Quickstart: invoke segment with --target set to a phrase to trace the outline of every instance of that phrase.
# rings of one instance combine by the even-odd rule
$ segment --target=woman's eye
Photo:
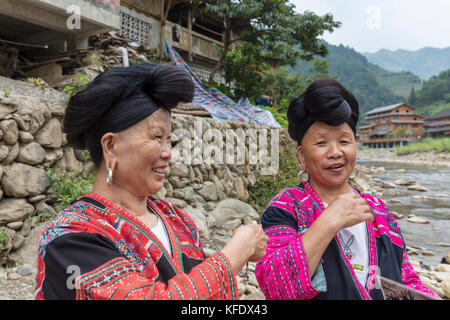
[[[348,144],[349,142],[345,140],[343,140],[342,139],[341,144]]]
[[[321,146],[321,145],[325,145],[326,143],[323,141],[319,141],[321,142],[317,142],[316,145]]]

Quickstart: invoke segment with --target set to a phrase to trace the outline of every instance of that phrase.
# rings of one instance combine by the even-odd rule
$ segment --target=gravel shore
[[[450,153],[437,153],[433,152],[413,153],[406,155],[402,155],[400,156],[396,154],[395,149],[376,149],[360,148],[357,153],[357,159],[360,160],[383,161],[388,162],[407,163],[415,165],[442,166],[450,167]]]

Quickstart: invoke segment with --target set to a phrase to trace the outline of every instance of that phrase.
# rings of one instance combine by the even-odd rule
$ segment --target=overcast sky
[[[427,46],[439,48],[450,47],[450,0],[315,0],[290,0],[291,3],[295,4],[298,12],[311,11],[319,15],[332,12],[334,19],[341,22],[342,26],[331,34],[327,32],[323,38],[332,44],[342,44],[351,47],[360,52],[375,52],[382,48],[393,50],[401,49],[416,50]]]

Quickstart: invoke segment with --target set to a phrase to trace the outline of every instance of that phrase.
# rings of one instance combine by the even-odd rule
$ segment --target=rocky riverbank
[[[395,149],[391,148],[385,149],[377,149],[363,148],[358,151],[357,156],[358,160],[363,160],[380,161],[400,163],[407,163],[413,165],[441,166],[450,167],[450,153],[437,153],[432,151],[420,153],[413,153],[406,155],[402,155],[400,156],[396,154]]]
[[[448,189],[448,169],[435,170],[432,168],[450,168],[450,154],[429,152],[397,156],[394,149],[364,149],[358,151],[358,172],[354,181],[361,190],[379,197],[389,206],[400,225],[407,245],[407,252],[414,269],[418,273],[421,281],[442,298],[450,300],[450,253],[449,232],[447,226],[450,213],[449,205],[450,193]],[[431,259],[442,263],[431,264],[427,261]],[[432,244],[434,249],[429,249]]]

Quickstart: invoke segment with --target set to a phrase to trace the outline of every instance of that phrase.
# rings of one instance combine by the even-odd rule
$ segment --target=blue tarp
[[[240,99],[237,103],[215,88],[208,90],[199,78],[185,62],[175,49],[165,39],[165,48],[167,53],[175,64],[183,67],[189,72],[195,85],[195,91],[193,103],[201,105],[206,110],[210,113],[212,117],[224,120],[247,123],[251,122],[270,127],[281,128],[280,124],[275,119],[270,111],[252,105],[248,99]]]

